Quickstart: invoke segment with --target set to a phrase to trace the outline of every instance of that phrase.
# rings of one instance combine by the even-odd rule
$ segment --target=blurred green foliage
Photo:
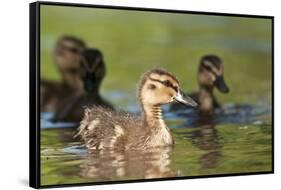
[[[231,89],[231,93],[227,95],[216,94],[224,101],[250,103],[261,101],[270,103],[271,95],[271,64],[272,60],[271,53],[271,19],[213,16],[190,14],[180,14],[116,10],[104,9],[51,6],[43,5],[41,9],[41,69],[42,77],[57,80],[61,79],[52,60],[52,53],[55,42],[60,36],[65,34],[77,36],[85,41],[89,47],[96,47],[102,50],[106,61],[107,73],[102,88],[102,93],[114,90],[124,90],[131,93],[135,91],[137,82],[141,74],[148,69],[158,66],[166,68],[177,76],[185,90],[189,92],[197,89],[197,68],[200,57],[206,54],[217,54],[223,59],[225,66],[225,78]]]

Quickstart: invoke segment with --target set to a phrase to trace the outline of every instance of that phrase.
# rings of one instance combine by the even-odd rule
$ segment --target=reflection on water
[[[175,141],[175,146],[154,149],[150,149],[146,151],[134,151],[88,152],[78,139],[73,138],[76,127],[68,123],[59,123],[54,125],[50,120],[53,114],[48,113],[41,113],[41,120],[42,127],[41,132],[41,144],[42,184],[59,184],[117,180],[160,178],[182,176],[192,176],[216,174],[267,171],[271,171],[271,113],[270,108],[260,105],[231,105],[229,104],[216,111],[213,116],[207,115],[203,115],[192,109],[182,110],[175,113],[166,112],[165,116],[168,125],[172,130]],[[134,113],[138,113],[137,107],[130,104],[130,108]],[[167,111],[169,107],[163,107]]]
[[[172,148],[167,146],[166,148],[162,148],[149,150],[144,152],[142,151],[113,152],[104,152],[101,154],[98,152],[91,152],[86,154],[85,161],[81,166],[81,176],[88,178],[92,178],[104,181],[105,180],[112,180],[117,178],[124,179],[124,178],[131,179],[144,179],[151,178],[168,177],[175,176],[171,168],[171,157],[170,159]]]
[[[211,115],[200,115],[198,123],[198,130],[194,131],[193,136],[193,143],[195,144],[201,149],[207,151],[200,158],[200,163],[202,168],[211,168],[216,166],[219,160],[222,156],[222,150],[223,145],[219,140],[220,136],[218,134],[214,120],[213,116]]]

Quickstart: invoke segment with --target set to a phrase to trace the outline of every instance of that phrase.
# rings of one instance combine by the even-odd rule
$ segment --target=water
[[[174,147],[158,148],[145,151],[107,152],[100,154],[94,151],[88,152],[84,146],[77,140],[72,137],[75,132],[76,126],[70,123],[59,123],[55,124],[49,121],[52,115],[51,113],[41,113],[41,148],[42,184],[63,184],[117,180],[160,178],[182,176],[193,176],[250,172],[270,171],[272,166],[271,159],[271,109],[263,105],[242,105],[228,104],[218,109],[213,117],[200,117],[196,110],[191,109],[181,110],[174,113],[168,112],[168,107],[164,107],[165,113],[165,120],[172,131],[175,141]],[[135,104],[127,106],[137,114],[139,113],[137,106]],[[116,92],[108,95],[116,96]]]

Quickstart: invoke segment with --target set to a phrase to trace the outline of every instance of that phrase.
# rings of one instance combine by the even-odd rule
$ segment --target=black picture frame
[[[29,17],[30,24],[29,34],[30,52],[30,78],[29,82],[30,86],[29,105],[29,147],[29,185],[34,188],[43,188],[62,187],[94,185],[109,184],[127,183],[172,180],[176,180],[200,178],[220,177],[253,175],[262,174],[270,174],[274,173],[274,16],[255,15],[226,13],[193,11],[149,8],[134,7],[114,6],[103,5],[81,4],[73,3],[47,2],[37,1],[29,4],[30,18]],[[220,174],[200,176],[190,176],[166,178],[145,179],[117,181],[97,182],[85,183],[71,184],[49,185],[40,185],[40,175],[41,171],[40,164],[40,5],[68,6],[73,7],[102,8],[105,9],[132,10],[154,12],[191,14],[210,15],[253,18],[259,18],[270,19],[272,28],[271,27],[272,35],[271,33],[272,47],[271,46],[272,60],[272,107],[272,167],[271,171],[242,173]]]

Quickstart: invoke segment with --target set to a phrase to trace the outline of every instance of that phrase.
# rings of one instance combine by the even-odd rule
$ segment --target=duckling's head
[[[140,81],[139,87],[139,91],[138,93],[139,99],[143,106],[157,106],[170,103],[173,102],[177,102],[195,107],[197,106],[197,103],[187,96],[184,96],[181,89],[178,81],[175,76],[168,72],[162,69],[153,69],[143,74]]]
[[[76,73],[79,69],[80,56],[80,52],[84,49],[85,49],[85,43],[81,40],[75,37],[71,36],[61,36],[63,37],[59,38],[56,44],[54,52],[54,56],[55,62],[58,66],[61,71],[67,72],[71,72]]]
[[[223,65],[221,60],[218,56],[214,55],[207,55],[203,57],[202,57],[200,62],[198,74],[198,80],[200,85],[202,86],[206,86],[211,88],[215,86],[217,89],[223,93],[228,93],[229,91],[229,89],[227,85],[224,80],[223,73]]]
[[[80,60],[81,75],[82,81],[83,79],[84,89],[88,92],[97,92],[104,77],[106,72],[105,63],[104,65],[103,57],[102,53],[97,49],[93,48],[88,48],[81,52],[81,62]]]

